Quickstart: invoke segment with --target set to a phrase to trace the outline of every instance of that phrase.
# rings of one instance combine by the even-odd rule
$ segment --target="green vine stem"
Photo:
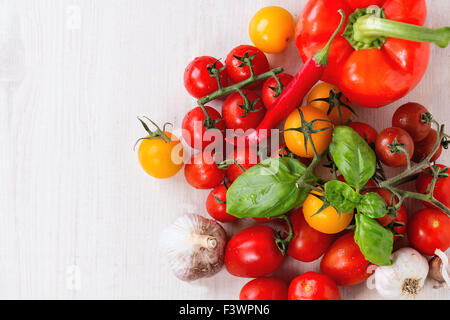
[[[275,239],[275,242],[278,248],[284,256],[287,252],[288,246],[291,240],[293,239],[294,235],[294,229],[291,221],[288,215],[284,215],[279,217],[285,220],[287,224],[289,229],[288,236],[284,239],[280,236]]]

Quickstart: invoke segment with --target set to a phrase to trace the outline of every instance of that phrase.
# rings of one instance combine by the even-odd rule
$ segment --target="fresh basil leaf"
[[[297,187],[297,182],[307,168],[299,161],[293,158],[286,157],[284,158],[269,158],[252,167],[240,175],[229,188],[226,195],[227,201],[226,209],[227,213],[239,218],[252,217],[267,217],[267,218],[279,216],[301,205],[304,201],[309,193],[309,189]],[[317,175],[312,174],[306,179],[306,183],[314,184],[318,179]]]
[[[385,201],[379,194],[375,193],[365,193],[362,197],[360,202],[357,207],[358,211],[372,218],[380,218],[386,215],[388,212],[387,206]]]
[[[357,206],[360,200],[361,195],[356,192],[347,184],[343,182],[337,180],[328,181],[324,186],[325,194],[328,201],[334,208],[340,212],[345,213],[351,213]]]
[[[334,128],[332,141],[330,145],[330,152],[337,167],[349,185],[353,187],[358,191],[362,188],[375,173],[376,169],[376,157],[373,150],[362,137],[351,128],[347,126],[338,126]]]
[[[355,231],[354,238],[365,258],[372,263],[378,265],[391,265],[390,255],[391,255],[393,248],[393,236],[392,232],[382,226],[375,220],[363,214],[356,214],[355,217],[356,226]]]

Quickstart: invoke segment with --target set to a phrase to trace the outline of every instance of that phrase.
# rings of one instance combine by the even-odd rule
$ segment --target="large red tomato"
[[[343,235],[334,242],[325,253],[321,261],[320,268],[322,272],[330,277],[340,286],[350,286],[358,284],[366,280],[371,274],[366,271],[368,271],[369,261],[366,260],[359,247],[354,240],[354,232],[352,231]]]
[[[283,261],[284,257],[281,251],[275,243],[276,235],[273,229],[264,225],[256,225],[242,230],[233,236],[228,242],[226,247],[224,260],[226,268],[230,274],[240,277],[259,277],[268,275],[275,271],[280,266]]]

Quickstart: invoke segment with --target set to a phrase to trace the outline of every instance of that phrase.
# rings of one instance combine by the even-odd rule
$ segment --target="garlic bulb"
[[[422,290],[429,270],[429,267],[427,259],[414,249],[406,247],[394,252],[391,256],[393,264],[389,266],[381,266],[377,267],[374,273],[367,281],[367,287],[370,289],[376,288],[379,294],[387,298],[410,297],[414,297]]]
[[[213,220],[208,219],[196,214],[187,214],[180,217],[170,226],[161,232],[160,247],[165,254],[169,263],[171,269],[178,278],[184,281],[190,281],[205,277],[209,277],[219,272],[223,265],[225,245],[226,245],[226,233],[222,226]]]

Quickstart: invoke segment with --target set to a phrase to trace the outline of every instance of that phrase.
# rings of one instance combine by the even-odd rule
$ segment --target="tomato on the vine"
[[[368,144],[375,144],[376,141],[378,136],[378,132],[373,127],[366,123],[362,122],[351,122],[348,126],[352,128],[355,131],[364,139],[365,139]]]
[[[354,240],[354,232],[352,231],[343,235],[334,242],[327,250],[322,258],[320,265],[321,272],[329,276],[340,286],[350,286],[358,284],[366,280],[371,275],[368,271],[369,261],[366,260],[359,247]]]
[[[210,189],[214,188],[223,182],[225,177],[225,173],[224,170],[219,169],[215,162],[214,155],[210,152],[199,152],[191,157],[190,162],[186,164],[184,169],[185,177],[186,181],[192,186],[197,189]]]
[[[224,261],[226,268],[230,274],[240,277],[261,277],[272,273],[280,266],[283,261],[284,257],[281,251],[278,247],[275,241],[276,237],[275,231],[270,227],[263,225],[256,225],[242,230],[234,235],[228,242],[225,251],[225,256]]]
[[[330,120],[326,114],[317,108],[310,106],[302,106],[291,113],[287,118],[284,127],[284,136],[286,144],[289,150],[298,156],[306,158],[313,158],[314,156],[313,147],[308,138],[305,144],[305,136],[302,131],[302,119],[301,114],[309,127],[308,131],[312,132],[311,136],[317,153],[322,153],[330,144],[332,137],[332,125]]]
[[[229,162],[226,172],[226,176],[229,182],[233,182],[244,172],[253,166],[259,163],[259,159],[258,154],[255,148],[242,148],[238,148],[234,149],[231,153],[227,155],[227,159],[225,161]]]
[[[440,169],[441,173],[436,182],[434,188],[433,197],[447,207],[450,208],[450,178],[448,175],[450,172],[446,166],[439,164],[434,165]],[[427,194],[431,191],[429,189],[432,181],[433,175],[430,167],[420,173],[416,181],[416,192],[423,194]],[[435,206],[429,203],[424,201],[424,203],[427,207],[434,208]]]
[[[202,56],[194,59],[186,68],[184,74],[184,84],[186,89],[190,95],[198,99],[199,99],[218,90],[218,83],[216,79],[210,75],[208,68],[209,65],[214,65],[218,69],[222,68],[223,64],[215,58],[208,56]],[[223,88],[228,85],[227,73],[225,69],[219,73],[220,84]]]
[[[378,157],[383,163],[391,167],[398,167],[403,166],[407,164],[408,158],[405,153],[402,149],[407,150],[410,160],[413,155],[414,151],[414,143],[409,133],[402,129],[397,127],[391,127],[383,130],[378,136],[375,145],[375,150]]]
[[[251,71],[249,66],[247,65],[242,66],[242,61],[235,57],[243,58],[242,57],[247,54],[248,57],[255,55],[252,61],[253,67],[253,71],[254,75],[259,75],[269,71],[270,69],[269,62],[266,56],[262,51],[255,47],[250,45],[240,45],[232,50],[227,56],[226,61],[226,69],[229,76],[232,81],[236,83],[243,81],[247,79],[251,76]],[[247,86],[247,88],[255,88],[259,87],[262,83],[262,81],[259,81],[251,85]]]
[[[277,82],[275,77],[269,77],[264,83],[261,93],[262,100],[267,110],[270,110],[277,102],[280,96],[282,91]],[[287,87],[288,84],[292,81],[293,77],[292,75],[285,73],[281,73],[276,76],[278,77],[283,89]]]
[[[307,104],[317,108],[326,114],[334,125],[342,125],[347,123],[350,119],[352,112],[353,107],[351,103],[341,92],[337,86],[324,82],[314,85],[307,98]]]
[[[213,122],[215,122],[214,127],[207,130],[204,123],[206,117],[202,107],[197,107],[188,112],[183,119],[182,126],[183,131],[182,134],[184,139],[188,145],[195,149],[204,150],[207,146],[220,140],[223,146],[223,142],[225,130],[225,123],[220,113],[215,109],[205,105],[205,109]]]
[[[414,162],[419,163],[424,160],[430,155],[434,148],[437,142],[438,138],[438,134],[436,130],[431,129],[429,133],[425,138],[420,141],[415,143],[414,152],[412,159]],[[440,156],[442,152],[443,147],[441,145],[430,159],[429,162],[435,162]]]
[[[216,220],[224,223],[231,222],[238,220],[238,218],[231,215],[226,212],[226,195],[227,189],[225,185],[221,184],[212,190],[209,194],[206,201],[206,209],[210,216]]]
[[[255,45],[257,47],[263,51],[269,53],[281,53],[292,39],[294,35],[295,22],[291,14],[286,9],[276,6],[269,6],[261,9],[254,15],[249,24],[249,34],[252,41]]]
[[[408,214],[405,206],[402,204],[396,212],[395,218],[388,214],[380,218],[375,219],[384,227],[389,226],[394,236],[394,241],[398,240],[402,236],[404,235],[406,231],[408,218]],[[393,202],[394,205],[398,203],[398,200],[394,199],[392,193],[386,189],[380,188],[370,188],[361,194],[372,192],[379,194],[385,201],[389,207]]]
[[[241,91],[247,98],[249,103],[247,105],[248,109],[246,111],[245,101],[243,96],[239,92],[235,92],[229,95],[223,104],[222,109],[222,115],[227,129],[239,130],[240,129],[244,131],[244,132],[250,129],[255,129],[264,118],[266,110],[259,96],[253,92],[245,89]]]
[[[429,120],[430,119],[430,115],[427,109],[422,105],[417,103],[409,102],[399,107],[395,112],[392,119],[392,126],[397,127],[403,129],[409,133],[414,142],[417,142],[422,140],[430,133],[431,127]]]
[[[293,279],[289,287],[288,292],[288,300],[340,300],[340,294],[339,289],[335,282],[327,275],[315,272],[307,272]]]
[[[309,226],[304,217],[302,207],[290,214],[290,219],[292,223],[294,231],[294,236],[288,246],[288,255],[297,260],[304,262],[310,262],[315,260],[322,256],[323,254],[333,241],[334,237],[333,235],[323,233],[316,230]]]
[[[443,212],[437,209],[426,208],[421,210],[420,210],[413,215],[408,226],[408,238],[412,245],[412,246],[425,255],[433,255],[436,249],[440,249],[442,251],[446,251],[450,246],[450,217]]]
[[[287,300],[288,296],[288,287],[284,281],[275,277],[261,277],[252,280],[246,283],[242,288],[239,295],[240,300]]]
[[[324,195],[318,191],[312,190],[303,203],[303,211],[306,222],[314,229],[320,232],[328,234],[335,234],[344,230],[351,222],[353,218],[353,212],[347,213],[338,212],[336,209],[331,206],[324,208],[324,201],[318,198]]]

